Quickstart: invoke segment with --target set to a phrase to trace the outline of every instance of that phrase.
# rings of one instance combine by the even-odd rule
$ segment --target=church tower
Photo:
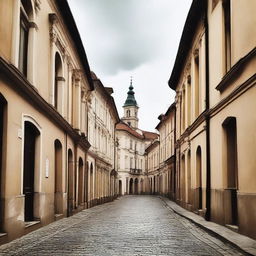
[[[131,79],[128,93],[127,94],[127,98],[123,106],[124,112],[124,116],[122,119],[124,122],[133,128],[136,129],[138,128],[138,110],[139,108],[135,99],[134,94],[135,94],[133,90],[134,88],[132,82],[132,77]]]

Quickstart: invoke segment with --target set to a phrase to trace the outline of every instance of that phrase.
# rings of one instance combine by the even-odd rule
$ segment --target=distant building
[[[92,92],[88,101],[88,139],[91,145],[91,146],[88,152],[87,163],[90,174],[89,189],[90,187],[89,199],[89,203],[91,206],[103,202],[111,201],[118,193],[116,183],[117,172],[115,166],[115,125],[120,121],[113,97],[110,95],[113,93],[113,89],[104,87],[99,78],[92,71],[92,76],[94,84],[94,91]]]
[[[132,80],[127,94],[127,98],[123,107],[124,111],[124,115],[120,122],[116,126],[117,155],[117,164],[119,188],[119,195],[130,194],[142,194],[148,192],[147,177],[146,173],[145,156],[145,148],[154,140],[158,138],[158,134],[154,133],[140,130],[138,127],[139,118],[138,120],[138,112],[139,108],[135,99],[133,89]]]

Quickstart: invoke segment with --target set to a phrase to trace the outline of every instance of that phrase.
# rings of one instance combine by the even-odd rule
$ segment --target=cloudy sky
[[[158,122],[157,118],[159,114],[164,113],[174,100],[174,92],[169,88],[167,83],[170,76],[175,59],[184,23],[192,0],[68,0],[83,41],[89,62],[91,68],[101,80],[105,86],[113,87],[115,101],[121,118],[123,114],[122,106],[125,102],[130,81],[130,76],[133,76],[133,83],[135,90],[135,97],[139,106],[139,126],[141,129],[153,131]]]

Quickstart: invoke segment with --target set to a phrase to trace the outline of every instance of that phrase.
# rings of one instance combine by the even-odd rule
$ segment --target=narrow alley
[[[207,233],[185,219],[176,214],[165,206],[164,202],[158,197],[150,196],[124,196],[113,202],[87,209],[69,218],[65,218],[46,226],[10,243],[0,247],[0,255],[73,255],[108,256],[155,255],[173,255],[177,256],[182,255],[205,255],[235,255],[237,256],[242,255],[232,247],[211,236]]]

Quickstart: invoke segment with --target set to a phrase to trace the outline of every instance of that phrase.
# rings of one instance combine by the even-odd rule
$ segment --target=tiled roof
[[[116,127],[117,130],[122,130],[127,132],[136,137],[140,139],[144,139],[144,136],[143,136],[137,132],[129,126],[126,124],[122,122],[121,122],[117,124]]]
[[[135,130],[125,123],[123,122],[121,122],[117,124],[116,127],[117,130],[121,130],[125,131],[138,138],[141,139],[153,140],[158,138],[158,134],[151,132],[146,131],[142,131],[142,133],[143,135],[140,134]]]

